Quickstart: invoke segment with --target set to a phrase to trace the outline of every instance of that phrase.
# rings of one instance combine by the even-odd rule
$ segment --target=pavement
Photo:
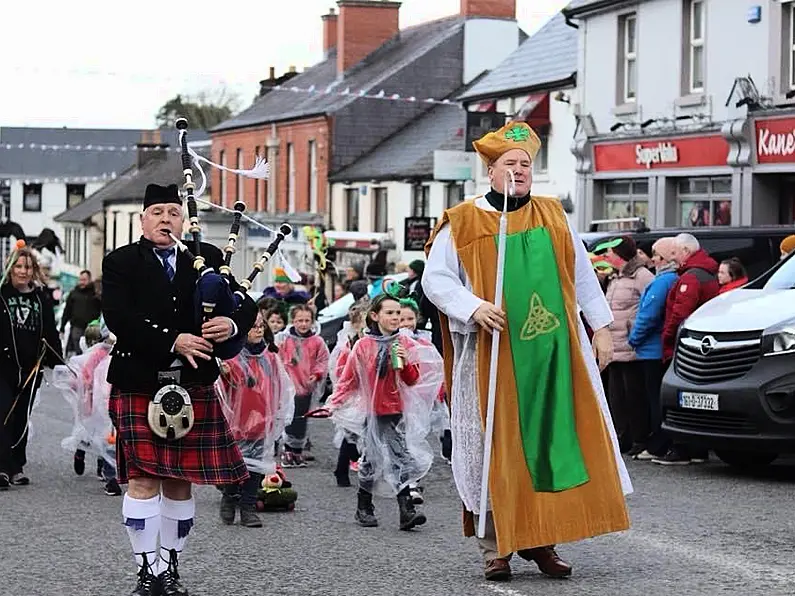
[[[310,430],[317,460],[307,468],[288,471],[300,495],[295,512],[264,514],[265,528],[253,529],[222,525],[218,517],[219,493],[212,487],[197,488],[197,519],[179,568],[192,596],[335,595],[345,596],[410,595],[606,595],[613,596],[792,595],[795,591],[795,516],[793,512],[794,459],[785,460],[753,475],[741,474],[714,460],[707,464],[667,468],[648,463],[628,462],[636,491],[629,499],[632,528],[627,532],[559,546],[559,554],[574,565],[574,575],[568,580],[551,580],[539,574],[535,566],[514,558],[514,579],[508,583],[495,584],[484,581],[476,543],[461,536],[461,511],[449,466],[440,458],[425,481],[427,525],[408,533],[397,530],[397,506],[394,500],[377,499],[375,509],[382,525],[372,529],[359,528],[354,521],[355,488],[338,488],[331,473],[336,455],[331,443],[331,422],[313,419]],[[71,413],[64,399],[46,387],[33,415],[27,472],[33,482],[0,495],[0,595],[61,596],[126,596],[134,585],[134,564],[121,518],[121,497],[107,497],[87,464],[85,476],[77,477],[72,470],[72,457],[59,444],[71,431]]]

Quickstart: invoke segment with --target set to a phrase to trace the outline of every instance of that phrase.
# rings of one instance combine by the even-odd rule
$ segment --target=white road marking
[[[678,558],[689,561],[699,561],[714,567],[718,567],[732,573],[756,580],[762,579],[780,582],[795,582],[795,570],[779,565],[768,565],[752,562],[742,556],[720,553],[710,553],[703,547],[690,546],[677,540],[661,538],[642,531],[634,530],[625,534],[623,538],[648,548],[654,549],[669,555],[673,553]]]
[[[506,587],[493,584],[484,584],[485,588],[494,593],[504,596],[527,596],[522,592]]]

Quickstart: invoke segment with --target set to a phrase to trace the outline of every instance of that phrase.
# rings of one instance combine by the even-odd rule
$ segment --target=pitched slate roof
[[[493,98],[513,92],[533,89],[574,79],[577,69],[578,30],[567,25],[563,13],[557,13],[546,24],[482,79],[457,98],[461,100],[471,100],[479,98]]]
[[[377,100],[357,98],[356,94],[363,90],[376,93],[381,89],[380,85],[448,39],[462,32],[465,18],[458,16],[451,16],[404,29],[344,74],[344,78],[337,79],[337,56],[333,51],[327,59],[293,78],[284,86],[306,89],[314,86],[317,92],[313,94],[274,90],[259,98],[248,108],[212,129],[212,133],[238,128],[332,113],[354,102],[376,102]],[[350,88],[351,96],[324,94],[325,89],[338,93]],[[420,72],[415,75],[428,81],[433,73],[424,75]],[[402,91],[394,88],[383,88],[388,93]]]
[[[65,150],[45,150],[29,147],[30,144],[49,145],[87,145],[132,147],[141,140],[142,134],[152,130],[118,129],[93,129],[0,127],[0,177],[30,178],[50,178],[63,177],[86,178],[122,172],[136,162],[136,151]],[[209,139],[205,131],[191,131],[189,138],[193,141]],[[172,131],[163,130],[162,137],[164,142],[172,141]]]
[[[466,111],[458,105],[437,105],[436,107],[386,140],[358,161],[330,177],[331,182],[365,180],[385,180],[407,178],[433,178],[433,152],[438,149],[463,150],[465,141]]]
[[[183,179],[181,157],[178,152],[168,152],[163,158],[153,157],[140,168],[134,165],[125,171],[116,179],[108,183],[82,202],[56,216],[53,220],[63,223],[82,223],[101,211],[106,204],[117,202],[134,202],[143,200],[146,186],[151,183],[166,185],[174,183],[181,184]],[[206,148],[196,148],[198,154],[206,154]],[[195,178],[197,185],[201,182],[200,177],[196,171]],[[209,188],[210,173],[205,170]]]

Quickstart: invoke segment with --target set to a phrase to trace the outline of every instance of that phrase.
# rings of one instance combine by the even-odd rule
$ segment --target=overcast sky
[[[300,70],[322,59],[321,15],[337,4],[332,0],[223,0],[219,2],[177,2],[173,0],[136,0],[127,3],[93,0],[10,0],[3,2],[2,57],[0,61],[0,126],[53,126],[115,128],[144,128],[153,126],[156,110],[170,97],[224,86],[241,97],[241,108],[248,104],[258,91],[258,81],[267,77],[269,66],[275,66],[279,75],[293,64]],[[401,28],[458,12],[460,0],[401,0],[400,21]],[[517,0],[517,17],[524,30],[531,34],[566,4],[567,0]]]

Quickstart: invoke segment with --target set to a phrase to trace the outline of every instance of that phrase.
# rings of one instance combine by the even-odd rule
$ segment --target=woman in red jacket
[[[372,497],[374,492],[397,495],[400,512],[400,530],[409,530],[426,522],[425,514],[417,511],[412,501],[409,486],[423,477],[429,470],[434,455],[426,439],[430,429],[430,413],[442,381],[442,361],[434,347],[421,344],[406,334],[398,333],[404,289],[397,284],[392,284],[373,300],[368,313],[368,333],[356,342],[326,408],[330,412],[335,423],[346,431],[359,437],[360,459],[358,475],[359,485],[356,519],[364,528],[377,526]]]

